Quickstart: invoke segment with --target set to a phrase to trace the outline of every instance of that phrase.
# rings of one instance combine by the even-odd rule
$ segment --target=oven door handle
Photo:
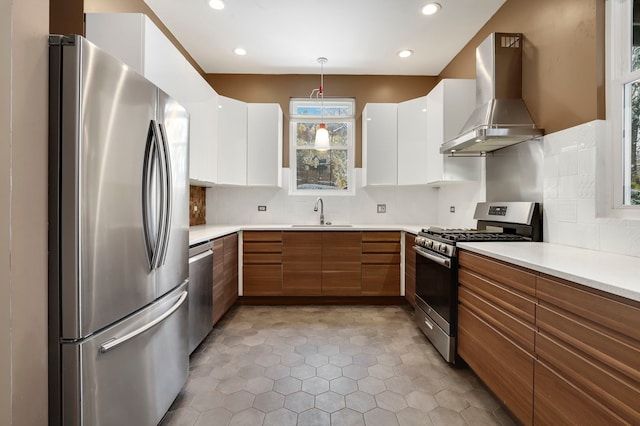
[[[414,251],[418,254],[448,269],[451,269],[451,263],[449,259],[431,254],[425,251],[418,246],[413,246]]]

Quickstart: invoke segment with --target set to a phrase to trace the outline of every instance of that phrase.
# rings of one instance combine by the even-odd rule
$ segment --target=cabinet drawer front
[[[485,257],[462,250],[459,251],[459,262],[460,268],[467,268],[477,272],[479,274],[511,287],[531,296],[535,296],[536,275],[527,270]]]
[[[362,234],[362,241],[373,242],[377,241],[380,242],[400,242],[401,236],[400,232],[396,231],[364,231]]]
[[[465,307],[460,305],[459,312],[458,339],[458,352],[474,371],[521,422],[528,425],[532,423],[533,389],[533,372],[534,358],[518,348]]]
[[[283,264],[283,294],[287,296],[318,296],[322,294],[322,271],[319,263],[297,262],[291,262]]]
[[[246,240],[243,244],[243,249],[244,253],[282,253],[282,242],[246,242]]]
[[[307,261],[315,259],[319,263],[321,262],[322,248],[322,236],[321,232],[309,231],[304,231],[300,232],[296,231],[288,231],[283,234],[283,243],[282,247],[283,253],[283,261],[287,262],[291,261],[296,262],[303,261]]]
[[[381,296],[400,296],[400,265],[362,265],[362,295]]]
[[[519,317],[532,324],[535,322],[535,299],[527,295],[518,292],[498,283],[489,280],[467,269],[459,270],[459,283],[467,287],[492,303]]]
[[[282,241],[282,231],[243,231],[243,241]]]
[[[341,263],[337,263],[328,268],[327,265],[323,265],[322,278],[322,294],[332,296],[354,296],[361,295],[361,264],[358,262],[347,263],[346,261]]]
[[[640,424],[640,407],[638,403],[640,399],[640,390],[637,383],[614,375],[604,367],[541,333],[537,339],[536,350],[540,360],[553,367],[560,374],[589,394],[632,424]]]
[[[400,242],[362,242],[362,253],[400,253]]]
[[[362,254],[362,264],[400,264],[400,253],[379,253],[375,254]]]
[[[361,257],[362,248],[361,237],[362,232],[350,232],[328,231],[322,233],[322,254],[323,268],[327,268],[325,264],[330,264],[336,262],[354,262],[361,263]]]
[[[282,253],[245,253],[243,257],[243,264],[282,264]]]
[[[281,265],[243,265],[243,294],[247,296],[269,296],[282,294],[282,269]]]
[[[538,306],[536,322],[541,331],[545,331],[591,356],[606,365],[640,382],[640,342],[630,339],[586,321],[576,316],[566,312],[557,312],[555,309],[543,306]]]
[[[539,276],[537,282],[537,295],[540,300],[552,304],[635,339],[640,341],[640,303],[612,296],[606,296],[571,285],[547,277]]]
[[[509,313],[491,303],[477,294],[465,287],[459,287],[459,302],[472,311],[486,322],[510,338],[524,349],[533,354],[535,346],[535,336],[536,332],[533,326],[526,323],[518,319]]]
[[[535,386],[534,404],[535,408],[534,417],[534,423],[542,425],[604,425],[625,424],[622,419],[604,407],[600,403],[571,384],[540,362],[536,362],[535,369]]]

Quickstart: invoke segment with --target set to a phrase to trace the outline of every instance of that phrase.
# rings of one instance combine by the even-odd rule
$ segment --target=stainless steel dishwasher
[[[189,280],[188,289],[189,293],[188,314],[188,321],[189,337],[188,341],[189,353],[192,353],[212,329],[212,321],[213,267],[213,256],[212,243],[208,240],[207,242],[191,245],[189,249]]]

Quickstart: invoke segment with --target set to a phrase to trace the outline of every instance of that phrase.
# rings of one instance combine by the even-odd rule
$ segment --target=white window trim
[[[625,95],[623,89],[626,83],[640,79],[640,69],[629,73],[630,65],[631,39],[629,21],[632,11],[632,2],[628,0],[606,0],[606,44],[605,51],[607,80],[606,85],[607,130],[606,137],[599,141],[598,150],[602,149],[604,162],[598,164],[597,174],[602,177],[599,181],[597,191],[597,216],[602,217],[633,219],[640,219],[640,206],[624,205],[624,193],[625,173],[629,173],[629,165],[625,164],[625,159],[629,157],[625,151],[627,145],[624,140],[625,134],[623,130],[624,123],[628,123],[624,115],[630,113],[625,110]]]
[[[355,196],[356,177],[355,162],[355,127],[356,123],[355,116],[355,99],[342,99],[332,98],[329,100],[325,99],[326,103],[333,102],[338,103],[347,102],[352,104],[352,116],[325,116],[323,120],[317,116],[299,115],[293,113],[293,106],[296,101],[305,101],[305,99],[290,99],[289,160],[290,176],[289,195],[314,196]],[[352,129],[349,136],[346,147],[337,147],[331,149],[343,149],[348,151],[348,174],[347,178],[348,186],[347,190],[323,190],[297,189],[297,156],[296,158],[297,145],[296,134],[297,130],[296,126],[298,121],[303,121],[311,123],[316,123],[349,122]]]

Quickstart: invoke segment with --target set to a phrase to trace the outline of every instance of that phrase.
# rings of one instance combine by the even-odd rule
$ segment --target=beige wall
[[[0,425],[11,425],[11,323],[10,310],[11,306],[10,277],[10,161],[10,135],[11,73],[11,47],[9,43],[0,43],[0,342],[7,342],[0,345]],[[0,0],[0,40],[10,40],[11,32],[11,0]]]
[[[49,3],[45,0],[1,0],[0,13],[0,32],[5,42],[0,51],[0,219],[0,337],[0,349],[0,425],[47,425],[47,177],[47,72],[48,68],[47,47]]]
[[[376,102],[399,102],[425,95],[432,89],[436,82],[436,77],[420,76],[386,76],[364,75],[325,75],[325,93],[327,97],[352,97],[356,99],[356,156],[355,161],[356,167],[361,167],[361,113],[365,103]],[[289,123],[289,98],[294,97],[308,97],[312,90],[320,85],[320,73],[316,75],[253,75],[231,74],[207,74],[206,78],[219,94],[248,102],[276,102],[280,104],[284,114],[284,136],[283,163],[284,167],[288,167],[289,161],[288,145]],[[324,68],[329,68],[330,62]]]
[[[475,78],[475,48],[492,32],[522,32],[526,39],[523,56],[523,97],[536,123],[544,128],[546,133],[551,133],[597,119],[605,119],[604,72],[604,0],[508,0],[504,5],[442,72],[439,78]]]

